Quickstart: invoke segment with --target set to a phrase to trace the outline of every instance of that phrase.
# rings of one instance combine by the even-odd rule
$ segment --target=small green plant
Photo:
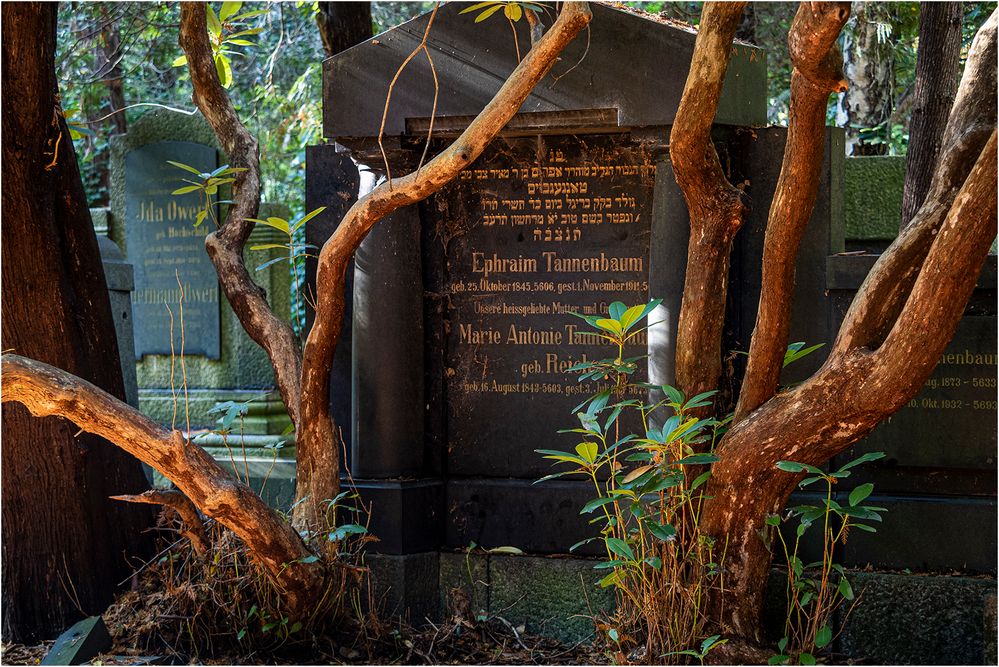
[[[194,227],[200,226],[209,215],[218,226],[218,219],[216,213],[216,204],[231,203],[225,200],[215,201],[221,187],[235,182],[234,175],[247,170],[243,168],[237,168],[223,165],[210,172],[202,172],[192,166],[174,161],[166,161],[173,166],[198,176],[200,180],[196,181],[187,178],[179,179],[189,184],[172,191],[172,195],[179,196],[195,192],[201,193],[202,203],[201,209],[196,215]]]
[[[829,646],[834,638],[831,623],[832,615],[843,603],[855,600],[855,594],[842,566],[834,562],[836,544],[845,544],[851,528],[876,533],[875,527],[866,522],[881,522],[885,508],[862,504],[873,491],[873,483],[860,484],[850,492],[845,506],[833,498],[833,487],[841,480],[849,477],[853,468],[866,462],[878,460],[886,455],[882,452],[871,452],[851,461],[833,472],[826,472],[812,465],[783,460],[776,464],[779,469],[790,473],[808,475],[798,484],[801,489],[820,482],[825,484],[825,495],[820,505],[799,505],[789,509],[784,519],[777,515],[771,515],[765,520],[769,530],[764,536],[770,545],[776,532],[787,566],[787,584],[786,593],[787,611],[783,638],[777,643],[778,653],[770,659],[769,664],[815,664],[817,653]],[[798,554],[802,538],[815,524],[822,525],[822,560],[804,564]],[[797,520],[793,546],[789,546],[780,528],[781,524]]]
[[[714,540],[699,531],[698,522],[710,471],[701,469],[719,459],[711,452],[728,421],[697,415],[711,404],[712,391],[688,398],[671,386],[634,381],[641,357],[625,358],[625,347],[646,328],[639,325],[660,303],[659,299],[629,308],[617,301],[609,306],[607,317],[580,315],[615,352],[614,357],[577,364],[568,370],[579,373],[578,381],[595,381],[601,389],[573,409],[580,426],[559,432],[577,434],[581,440],[572,451],[536,450],[546,458],[569,468],[544,477],[540,481],[571,475],[583,477],[591,481],[596,494],[579,512],[596,516],[591,522],[600,526],[599,535],[573,545],[572,551],[594,540],[601,541],[607,558],[594,567],[602,573],[598,586],[615,588],[619,601],[616,619],[604,625],[608,639],[616,644],[618,656],[624,655],[625,637],[635,637],[644,642],[647,660],[679,662],[702,656],[719,644],[719,637],[707,637],[706,601],[709,588],[721,585],[723,552]]]
[[[305,270],[300,259],[310,256],[308,251],[317,249],[315,245],[305,243],[302,239],[303,235],[299,233],[307,222],[323,212],[327,207],[322,206],[289,221],[279,217],[269,217],[265,219],[257,219],[249,218],[248,220],[271,227],[287,236],[287,243],[276,244],[272,243],[252,245],[250,249],[254,251],[264,251],[278,249],[287,249],[288,255],[274,258],[263,263],[256,267],[256,271],[261,271],[278,262],[288,261],[292,271],[292,283],[293,317],[296,331],[300,332],[304,330],[304,321],[305,313],[304,309],[297,306],[301,301],[300,287],[304,282],[304,276],[299,276],[299,270]]]
[[[705,659],[710,651],[728,642],[728,639],[721,639],[721,636],[716,634],[705,639],[701,644],[699,650],[694,650],[690,649],[676,652],[672,655],[684,655],[693,657],[698,659],[699,664],[703,665]]]
[[[243,2],[223,2],[217,14],[210,4],[206,4],[206,20],[216,71],[222,86],[227,89],[231,86],[233,79],[230,56],[243,56],[241,52],[231,49],[237,46],[245,47],[257,45],[245,37],[259,34],[263,28],[244,28],[246,19],[268,13],[268,9],[253,10],[239,14]],[[177,67],[187,65],[187,55],[182,55],[173,61],[173,66]]]
[[[511,21],[518,22],[524,14],[524,9],[529,9],[538,12],[547,12],[546,8],[539,4],[528,2],[520,2],[487,1],[473,4],[461,10],[459,13],[463,14],[481,10],[475,19],[475,24],[485,20],[502,9],[506,18]]]

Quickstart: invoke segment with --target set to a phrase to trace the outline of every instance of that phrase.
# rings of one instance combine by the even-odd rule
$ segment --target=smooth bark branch
[[[905,227],[918,210],[926,197],[941,148],[941,138],[956,94],[960,71],[960,56],[962,37],[963,7],[961,2],[925,2],[920,2],[920,11],[916,72],[907,154],[900,229]]]
[[[999,14],[998,9],[989,18],[976,35],[969,53],[960,87],[942,139],[942,148],[927,197],[917,213],[871,270],[848,311],[833,347],[832,354],[842,354],[855,347],[877,348],[893,326],[910,292],[933,241],[968,173],[996,125],[997,111],[996,91],[997,29]]]
[[[345,270],[352,255],[373,225],[395,209],[422,201],[452,180],[463,169],[474,161],[516,113],[535,85],[547,74],[559,54],[589,22],[591,14],[586,2],[567,2],[555,23],[535,44],[489,103],[454,143],[415,173],[382,184],[356,203],[347,213],[334,234],[324,245],[319,254],[316,283],[317,291],[316,318],[305,345],[302,376],[302,426],[298,432],[297,444],[300,464],[297,470],[297,503],[294,516],[299,527],[321,525],[324,518],[323,501],[336,495],[339,485],[339,462],[334,425],[330,411],[329,374],[343,319]]]
[[[826,110],[829,94],[846,90],[846,83],[842,76],[842,58],[835,41],[849,16],[850,2],[836,3],[801,3],[789,32],[789,48],[793,66],[787,140],[780,174],[770,211],[765,236],[762,266],[762,285],[757,319],[752,337],[747,368],[734,417],[736,422],[774,395],[777,389],[790,327],[790,314],[795,282],[795,263],[801,239],[813,210],[817,194],[824,150]]]
[[[68,419],[87,432],[101,436],[164,474],[203,512],[227,527],[243,540],[253,558],[285,591],[285,602],[290,612],[299,617],[306,615],[320,593],[324,578],[322,564],[300,562],[310,554],[298,533],[247,486],[235,480],[202,448],[189,442],[177,431],[169,431],[128,405],[86,381],[43,363],[7,353],[2,358],[2,402],[21,402],[36,418],[56,415]]]
[[[670,157],[677,182],[682,191],[689,210],[690,232],[684,288],[676,341],[676,379],[680,389],[689,396],[715,388],[722,373],[721,345],[732,242],[743,221],[746,208],[740,190],[731,185],[725,176],[710,135],[731,53],[733,38],[741,20],[744,2],[725,3],[709,2],[704,5],[689,72],[682,97],[670,135]]]
[[[208,542],[203,522],[194,504],[181,491],[151,489],[141,494],[135,495],[121,495],[111,496],[111,499],[127,502],[151,504],[168,506],[177,512],[183,523],[182,535],[188,538],[193,548],[198,555],[204,555],[207,551]]]
[[[701,530],[727,542],[725,591],[720,601],[723,625],[737,636],[759,640],[761,606],[771,558],[760,535],[766,515],[781,511],[800,478],[775,469],[779,459],[821,465],[869,433],[880,421],[903,406],[925,383],[958,325],[996,231],[996,141],[994,132],[954,201],[924,263],[911,296],[883,346],[875,352],[860,347],[832,355],[815,375],[793,390],[773,397],[727,433],[716,450],[720,460],[713,467]]]
[[[218,230],[209,234],[205,239],[206,250],[214,265],[226,297],[247,334],[266,351],[273,367],[277,386],[293,423],[299,427],[301,352],[292,328],[276,316],[267,302],[265,291],[254,282],[245,266],[242,252],[255,224],[248,219],[257,218],[260,198],[260,172],[257,140],[242,124],[218,78],[207,30],[205,5],[198,2],[183,2],[181,8],[180,43],[186,55],[194,91],[193,101],[212,127],[234,167],[247,169],[237,175],[233,188],[233,201],[225,220]]]

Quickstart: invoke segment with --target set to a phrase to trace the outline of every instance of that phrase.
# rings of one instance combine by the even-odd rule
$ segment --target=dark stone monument
[[[609,356],[571,313],[600,314],[615,300],[633,304],[663,299],[649,320],[658,323],[628,353],[646,356],[651,382],[673,383],[675,334],[685,274],[689,228],[685,203],[671,171],[668,138],[693,50],[694,33],[640,14],[595,3],[589,34],[574,41],[492,144],[457,179],[419,205],[400,209],[376,224],[359,249],[349,275],[348,313],[334,371],[333,414],[348,436],[350,469],[362,496],[371,505],[376,571],[392,589],[391,604],[425,613],[429,596],[445,598],[457,577],[483,609],[503,610],[535,628],[539,616],[583,612],[577,605],[596,578],[586,560],[565,558],[569,546],[594,532],[578,509],[593,495],[590,484],[570,479],[533,484],[551,470],[535,448],[571,449],[574,443],[555,432],[574,424],[570,410],[588,394],[565,369],[579,360]],[[308,227],[309,242],[322,245],[349,206],[385,176],[385,159],[395,176],[417,169],[428,140],[434,76],[424,58],[413,59],[394,88],[380,148],[378,142],[388,80],[425,34],[427,14],[324,61],[324,133],[330,144],[309,148],[307,208],[331,207]],[[735,44],[712,136],[731,182],[746,184],[751,207],[733,250],[724,353],[748,350],[759,298],[763,239],[788,131],[766,125],[765,54],[752,46]],[[979,521],[995,523],[995,401],[985,396],[988,372],[963,369],[969,354],[991,354],[994,383],[994,304],[984,311],[987,294],[968,311],[991,320],[965,324],[945,358],[931,401],[965,401],[940,393],[945,378],[968,380],[992,434],[971,447],[978,454],[948,452],[958,466],[939,474],[946,487],[968,501],[954,506],[925,488],[942,469],[936,461],[912,478],[913,463],[899,475],[924,487],[886,484],[880,500],[913,509],[892,529],[905,536],[918,516],[949,523],[947,538]],[[817,201],[799,252],[790,339],[827,347],[784,371],[782,383],[801,381],[821,365],[838,327],[841,308],[868,269],[835,279],[843,250],[843,132],[828,129]],[[506,22],[475,23],[454,4],[439,8],[430,40],[440,95],[428,156],[464,130],[518,63]],[[977,567],[996,550],[966,539],[975,556],[961,561],[923,539],[890,538],[928,567]],[[935,421],[916,416],[903,432],[887,433],[896,449],[939,451],[942,435],[925,433]],[[870,543],[882,551],[869,561],[895,568],[902,558],[853,534],[841,562],[860,565]],[[531,557],[453,555],[473,543],[487,548],[510,545],[529,553]],[[539,581],[569,582],[538,604],[515,605]],[[585,630],[560,620],[544,631],[575,640]],[[731,354],[726,386],[736,388],[742,371],[740,357]],[[515,25],[521,44],[528,43],[527,25]],[[973,480],[974,492],[960,490],[958,480]],[[895,472],[871,471],[883,483]],[[471,578],[491,581],[482,592]]]
[[[134,330],[136,357],[152,354],[169,355],[176,347],[180,321],[178,304],[182,285],[184,294],[185,354],[201,354],[213,359],[220,357],[220,319],[218,278],[204,248],[204,238],[213,227],[210,219],[195,227],[196,217],[203,207],[202,195],[198,192],[174,196],[171,192],[187,184],[184,179],[190,174],[172,165],[168,161],[183,163],[208,173],[217,167],[217,154],[213,147],[186,141],[164,141],[143,146],[125,155],[125,226],[126,246],[135,270],[135,290],[133,294],[133,307],[139,324]],[[173,325],[166,305],[176,309]]]

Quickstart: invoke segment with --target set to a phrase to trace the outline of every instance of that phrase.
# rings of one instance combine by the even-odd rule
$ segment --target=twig
[[[395,84],[403,71],[408,64],[421,49],[425,49],[427,40],[441,2],[437,2],[430,17],[421,42],[404,61],[397,70],[389,86],[378,136],[378,143],[384,162],[390,191],[392,188],[392,183],[390,165],[383,144],[383,138],[384,128],[386,123],[388,110]],[[435,107],[436,105],[436,93],[435,95]]]
[[[164,505],[170,507],[176,511],[187,528],[180,533],[190,540],[192,546],[199,557],[207,552],[207,537],[203,522],[197,509],[188,497],[178,490],[157,490],[153,489],[138,495],[125,495],[111,496],[111,499],[127,502]]]

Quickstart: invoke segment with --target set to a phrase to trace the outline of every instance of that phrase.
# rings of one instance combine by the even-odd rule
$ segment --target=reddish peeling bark
[[[232,189],[232,204],[222,225],[205,238],[206,249],[215,267],[224,293],[244,329],[267,353],[274,371],[276,384],[293,423],[299,426],[301,351],[291,326],[277,317],[267,303],[265,291],[253,281],[244,263],[242,253],[247,240],[255,225],[250,219],[257,218],[260,198],[259,150],[256,138],[243,126],[218,78],[207,31],[205,5],[197,2],[181,3],[180,43],[186,54],[194,92],[193,101],[212,127],[230,161],[230,166],[247,170],[237,174]]]
[[[787,140],[781,171],[769,215],[764,242],[761,294],[756,324],[752,337],[748,364],[734,417],[736,423],[773,395],[777,389],[790,329],[790,313],[794,290],[795,262],[800,242],[816,201],[824,149],[826,109],[830,93],[845,91],[846,83],[842,77],[842,59],[835,41],[849,16],[850,3],[801,3],[789,33],[789,49],[793,66]]]
[[[324,580],[323,567],[319,562],[305,563],[300,560],[311,555],[298,533],[251,489],[228,474],[204,449],[187,441],[179,431],[169,431],[128,405],[86,381],[43,363],[11,354],[2,356],[2,402],[20,402],[36,417],[59,416],[68,419],[85,431],[100,436],[164,474],[202,511],[231,530],[244,541],[252,557],[284,591],[284,602],[289,612],[297,618],[305,618],[321,593]]]
[[[956,329],[996,231],[996,12],[976,37],[947,127],[928,196],[912,222],[879,260],[851,306],[828,359],[818,372],[793,390],[773,395],[784,349],[794,260],[802,228],[811,213],[821,152],[809,149],[823,130],[819,109],[838,81],[835,51],[830,48],[843,18],[835,5],[807,4],[801,8],[792,30],[791,45],[796,70],[792,84],[801,113],[795,116],[765,242],[763,301],[751,352],[741,416],[715,449],[721,460],[714,464],[700,528],[726,546],[725,587],[714,596],[722,632],[736,640],[759,640],[761,608],[771,557],[759,535],[767,515],[781,510],[799,479],[775,468],[780,459],[820,465],[870,432],[879,422],[902,407],[921,388]],[[702,280],[713,287],[728,264],[720,257],[704,257],[703,238],[723,235],[727,221],[715,211],[714,230],[698,230],[693,205],[718,192],[717,180],[681,181],[691,212],[690,258],[702,257],[714,273]],[[716,377],[713,365],[677,353],[677,374],[692,386],[713,388]],[[712,98],[716,79],[696,80],[700,71],[693,69],[683,96]],[[701,150],[686,145],[682,155],[700,165],[701,154],[713,152],[705,131],[696,138]],[[699,327],[719,330],[693,332],[704,342],[720,336],[721,318],[696,318]],[[806,63],[819,63],[817,81],[805,76]],[[718,355],[714,342],[700,350],[706,358]],[[701,307],[699,298],[689,302],[686,292],[683,308]],[[724,308],[724,291],[717,292],[715,308]],[[710,119],[714,106],[701,110]],[[705,268],[693,267],[699,280]]]
[[[589,22],[591,14],[585,1],[565,3],[558,18],[545,35],[539,39],[490,102],[468,127],[451,145],[418,171],[382,184],[356,203],[347,213],[335,232],[320,251],[316,278],[317,300],[315,321],[307,339],[304,353],[302,383],[302,423],[297,440],[299,464],[297,469],[295,523],[300,526],[322,525],[325,518],[323,499],[334,497],[339,489],[339,458],[337,449],[328,445],[334,441],[335,428],[330,411],[329,378],[337,342],[341,331],[344,308],[344,284],[346,267],[358,246],[376,222],[398,208],[419,202],[443,187],[474,161],[516,113],[533,88],[549,71],[559,54]]]
[[[800,478],[775,468],[779,460],[792,460],[819,466],[869,433],[882,420],[902,407],[925,383],[957,327],[996,232],[996,140],[994,132],[947,215],[904,308],[882,346],[874,351],[857,347],[832,355],[816,374],[793,390],[773,397],[727,433],[716,450],[720,460],[713,467],[707,493],[714,498],[705,504],[701,530],[726,544],[724,593],[719,601],[723,628],[737,637],[759,640],[763,594],[772,557],[760,536],[767,515],[781,511]]]
[[[687,203],[691,226],[684,288],[676,341],[676,381],[679,388],[689,396],[716,388],[722,372],[721,347],[731,250],[735,235],[743,223],[746,210],[741,191],[730,184],[724,174],[710,135],[731,53],[733,38],[741,20],[744,2],[708,2],[704,6],[688,77],[670,136],[670,156],[675,176]]]

